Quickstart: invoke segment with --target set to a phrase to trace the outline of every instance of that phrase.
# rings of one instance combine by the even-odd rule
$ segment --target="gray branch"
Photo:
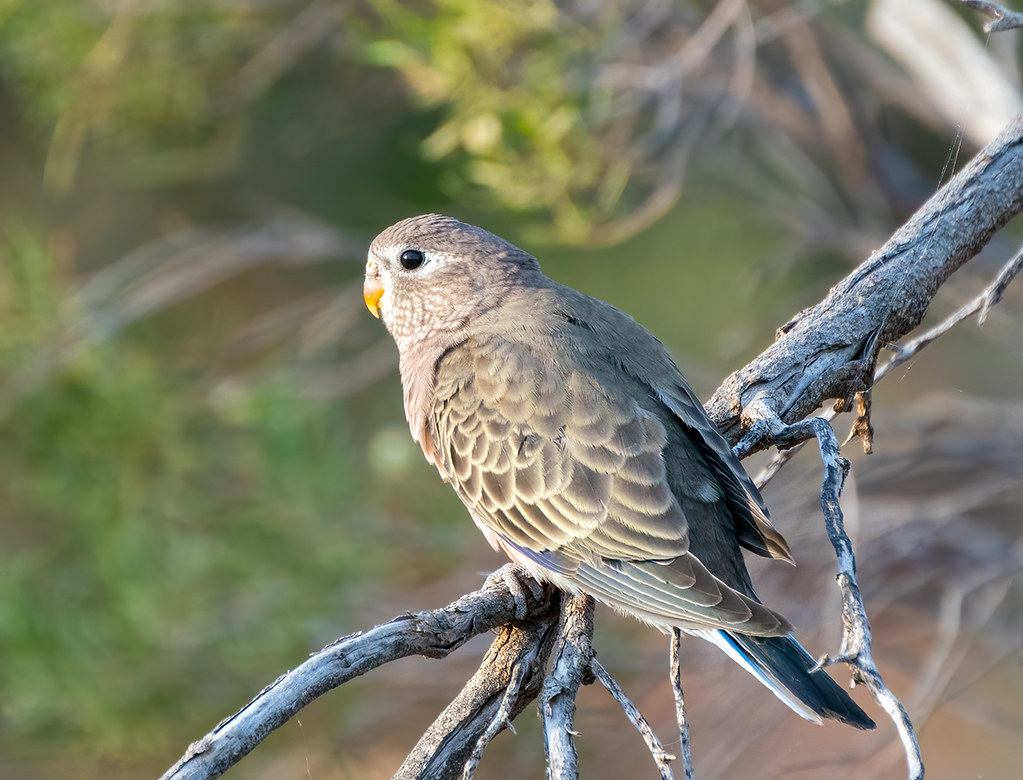
[[[787,424],[804,418],[830,399],[848,400],[871,387],[879,347],[896,341],[920,324],[941,284],[985,246],[992,236],[1023,208],[1023,118],[1022,114],[917,211],[910,220],[881,248],[831,290],[822,302],[799,313],[779,329],[776,341],[749,364],[729,376],[706,405],[708,413],[733,445],[744,436],[756,419],[771,413]]]
[[[466,595],[444,609],[400,616],[371,630],[342,637],[263,689],[248,705],[216,726],[208,735],[190,745],[183,756],[163,775],[162,780],[194,780],[218,777],[248,753],[270,733],[319,696],[390,661],[414,655],[441,659],[480,633],[503,627],[480,672],[487,671],[485,685],[502,691],[510,678],[510,659],[535,659],[547,662],[537,644],[544,635],[543,625],[553,626],[557,618],[556,607],[552,605],[550,589],[526,592],[527,618],[520,623],[513,623],[517,607],[516,596],[501,577],[490,577],[480,590]],[[461,733],[472,746],[492,720],[496,707],[488,718],[482,695],[477,693],[474,716],[468,716],[450,729]],[[533,698],[540,688],[537,680]],[[475,732],[469,723],[478,724]],[[430,777],[452,776],[435,774]]]
[[[575,746],[573,724],[576,707],[575,700],[579,687],[594,680],[591,665],[594,654],[592,645],[595,603],[590,596],[563,598],[559,635],[552,669],[543,686],[540,709],[543,720],[549,780],[575,780],[579,776],[577,754]]]
[[[877,702],[891,718],[903,743],[909,780],[922,780],[924,772],[919,743],[908,712],[885,684],[872,656],[872,637],[867,614],[857,579],[855,558],[851,542],[846,532],[839,498],[850,464],[840,453],[838,441],[828,421],[819,416],[786,426],[776,417],[762,417],[754,424],[749,434],[737,445],[736,450],[750,449],[760,441],[769,441],[777,447],[788,447],[816,437],[824,469],[820,497],[820,501],[828,536],[835,550],[837,559],[837,581],[842,597],[843,636],[838,657],[822,657],[820,665],[844,662],[852,668],[855,682],[865,685]]]
[[[829,422],[822,417],[802,419],[828,399],[836,399],[836,411],[850,408],[855,401],[859,414],[854,427],[870,448],[869,390],[884,372],[876,369],[879,348],[904,336],[921,322],[939,286],[987,243],[996,231],[1023,208],[1023,118],[1022,114],[913,216],[889,242],[829,292],[824,301],[804,311],[780,329],[775,344],[725,382],[708,405],[719,426],[730,435],[744,434],[733,449],[739,458],[771,445],[786,449],[816,437],[825,469],[820,498],[827,530],[837,555],[837,580],[843,600],[843,638],[837,659],[852,666],[855,681],[863,683],[894,722],[904,747],[910,780],[924,777],[918,739],[906,710],[884,683],[872,656],[870,626],[856,578],[856,562],[838,501],[848,466]],[[989,309],[1019,270],[1020,261],[1015,257],[977,301],[973,311],[967,305],[935,338],[970,313]],[[933,341],[925,334],[916,350]]]
[[[672,630],[670,653],[670,676],[675,703],[676,719],[680,736],[680,759],[683,770],[684,780],[694,780],[694,771],[692,763],[689,724],[686,712],[681,678],[682,672],[680,652],[681,642],[681,631],[677,628]]]
[[[395,780],[450,780],[473,775],[487,744],[533,701],[540,692],[556,634],[559,598],[556,594],[546,610],[537,612],[530,606],[526,619],[502,626],[479,668],[457,696],[426,731],[395,774]],[[507,587],[508,581],[498,572],[487,581],[496,581]]]
[[[979,11],[990,17],[990,21],[986,22],[983,29],[988,34],[1015,29],[1023,27],[1023,14],[1009,10],[998,4],[981,0],[961,0],[966,6]]]

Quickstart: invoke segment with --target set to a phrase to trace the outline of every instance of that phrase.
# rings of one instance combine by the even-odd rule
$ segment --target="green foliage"
[[[35,121],[55,125],[47,166],[48,184],[59,193],[71,188],[82,151],[89,140],[121,149],[135,165],[159,166],[166,157],[179,165],[178,177],[205,176],[230,165],[241,139],[242,116],[233,110],[241,100],[239,71],[287,20],[287,8],[257,3],[214,3],[192,0],[156,4],[134,0],[124,3],[72,0],[0,0],[0,62]]]
[[[0,720],[7,748],[17,744],[19,752],[60,741],[95,755],[110,755],[130,745],[156,745],[159,734],[175,749],[183,737],[165,728],[180,713],[196,733],[254,690],[245,674],[223,675],[225,668],[251,668],[257,680],[280,671],[281,657],[297,658],[343,630],[349,603],[379,564],[369,551],[385,549],[389,526],[365,524],[359,484],[365,477],[344,406],[304,403],[286,382],[268,380],[231,391],[231,403],[171,368],[158,344],[128,337],[101,343],[85,342],[37,374],[39,364],[73,320],[73,286],[60,274],[38,233],[24,227],[7,233],[0,254],[0,498],[4,514],[4,542],[0,549],[0,691]],[[35,384],[17,397],[10,395],[28,374]],[[201,681],[186,696],[180,688],[184,679]]]
[[[444,163],[446,189],[452,196],[518,212],[533,223],[535,236],[577,242],[591,237],[594,227],[618,217],[635,205],[624,198],[632,166],[593,130],[591,98],[582,88],[592,54],[615,29],[614,18],[583,19],[562,13],[552,0],[506,3],[499,0],[438,0],[422,4],[374,0],[371,12],[342,1],[319,3],[320,18],[306,21],[302,3],[210,3],[200,0],[164,3],[51,0],[42,5],[24,0],[0,0],[0,65],[35,122],[53,129],[46,162],[46,180],[51,192],[68,193],[74,185],[84,153],[90,144],[116,151],[111,173],[150,185],[230,174],[242,155],[260,98],[278,81],[306,60],[316,41],[334,35],[340,40],[315,65],[340,79],[360,67],[352,60],[397,72],[414,97],[415,104],[435,125],[418,147],[424,160]]]
[[[369,62],[398,69],[422,106],[444,108],[439,127],[421,144],[424,155],[430,160],[453,159],[449,185],[462,199],[483,194],[500,207],[553,217],[553,229],[546,237],[582,241],[595,223],[614,215],[623,182],[612,172],[599,139],[593,136],[585,117],[586,103],[577,83],[585,53],[600,45],[607,23],[588,28],[561,14],[555,3],[545,0],[511,4],[493,0],[437,0],[423,12],[394,0],[376,0],[373,4],[384,20],[382,28],[368,35],[363,54]]]

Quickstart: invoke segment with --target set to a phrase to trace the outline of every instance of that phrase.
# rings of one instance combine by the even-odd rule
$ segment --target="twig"
[[[502,626],[478,669],[455,698],[434,721],[410,752],[395,775],[393,780],[452,780],[463,776],[466,764],[483,736],[495,722],[502,723],[513,720],[539,695],[553,645],[560,611],[560,594],[555,591],[546,612]],[[517,573],[513,565],[492,574],[488,581],[507,585],[516,580]],[[533,581],[533,586],[519,582],[525,587],[513,589],[517,604],[530,612],[525,592],[540,586]],[[524,676],[511,698],[513,670],[521,670]],[[506,717],[498,721],[502,707]]]
[[[591,668],[594,675],[620,705],[625,713],[644,739],[657,766],[662,780],[675,780],[669,762],[675,758],[664,750],[663,746],[647,720],[641,714],[637,708],[595,657],[591,662]]]
[[[681,631],[676,627],[672,632],[670,656],[670,674],[675,703],[676,717],[680,735],[680,758],[683,769],[685,780],[693,780],[694,774],[692,763],[690,737],[688,720],[685,709],[684,698],[681,679],[681,661],[680,657]]]
[[[518,663],[513,666],[510,680],[497,712],[483,734],[479,737],[473,750],[464,767],[463,776],[464,780],[472,780],[487,745],[505,726],[514,732],[514,728],[511,721],[511,715],[514,703],[518,696],[527,668],[524,664]]]
[[[282,725],[306,705],[333,688],[393,660],[413,655],[443,658],[475,636],[512,621],[516,608],[515,599],[503,581],[491,579],[479,590],[464,596],[444,609],[400,616],[375,628],[340,638],[265,688],[245,707],[219,724],[206,736],[190,745],[183,756],[163,776],[163,780],[179,780],[218,777],[257,745],[272,731]],[[542,600],[530,593],[527,597],[530,617],[542,616],[550,607],[550,590]]]
[[[903,364],[943,335],[961,321],[975,314],[979,314],[978,321],[980,325],[984,323],[991,308],[999,302],[1011,281],[1023,270],[1023,245],[1015,255],[1006,263],[988,286],[977,296],[930,330],[904,344],[888,347],[896,354],[878,369],[874,379],[875,383],[896,367]]]
[[[805,418],[830,399],[847,399],[872,386],[879,346],[897,341],[920,324],[941,284],[981,249],[1002,226],[1023,209],[1023,113],[915,213],[912,218],[862,264],[830,291],[823,301],[803,311],[779,329],[776,341],[745,367],[729,376],[706,405],[709,415],[732,444],[742,439],[752,422],[745,411],[755,404],[764,405],[784,423]]]
[[[991,21],[986,22],[983,27],[984,31],[989,34],[1023,27],[1023,14],[1009,10],[997,4],[983,0],[961,0],[966,6],[979,11],[990,17]]]
[[[1010,283],[1023,269],[1023,245],[1015,255],[1006,263],[988,286],[972,300],[965,304],[940,323],[921,335],[903,344],[887,346],[896,355],[876,369],[871,387],[875,385],[893,369],[903,364],[964,320],[978,313],[978,323],[983,324],[992,308],[999,303]],[[761,488],[775,476],[785,464],[801,450],[806,442],[801,442],[791,447],[778,450],[757,475],[754,481]],[[837,415],[835,409],[827,409],[819,416],[829,422]],[[856,433],[855,426],[844,443],[852,439]]]
[[[846,533],[839,498],[850,463],[840,455],[838,440],[829,423],[819,416],[788,425],[761,407],[749,411],[752,417],[758,415],[748,434],[736,447],[735,451],[750,451],[765,440],[777,446],[789,446],[813,437],[817,439],[824,470],[820,495],[820,501],[828,536],[835,550],[837,561],[837,580],[842,597],[843,632],[839,655],[835,657],[824,656],[820,662],[821,667],[842,661],[852,667],[854,680],[866,686],[875,700],[887,713],[897,728],[904,749],[909,780],[921,780],[925,774],[918,740],[908,713],[884,682],[872,656],[872,637],[868,618],[856,577],[856,562],[850,539]],[[759,436],[760,442],[749,441]]]
[[[563,599],[559,637],[554,654],[555,660],[550,673],[544,681],[540,705],[540,710],[543,721],[549,780],[578,780],[578,760],[574,740],[573,720],[576,708],[575,699],[580,685],[593,682],[593,675],[590,665],[593,658],[592,640],[595,603],[591,597],[580,596]]]

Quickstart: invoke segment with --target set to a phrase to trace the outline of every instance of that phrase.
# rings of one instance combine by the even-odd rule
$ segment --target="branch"
[[[676,719],[680,735],[680,757],[684,774],[684,780],[693,780],[694,774],[692,763],[689,726],[684,703],[684,697],[681,680],[681,660],[680,656],[681,632],[677,627],[672,632],[670,652],[670,675],[676,710]]]
[[[516,708],[516,702],[520,695],[528,667],[520,661],[510,664],[511,678],[508,682],[506,690],[500,701],[500,705],[484,731],[477,740],[468,759],[465,763],[462,773],[464,780],[472,780],[478,767],[484,751],[489,742],[502,730],[507,727],[514,732],[514,728],[511,721],[514,716],[513,712]],[[440,776],[432,772],[426,772],[419,776],[430,778]]]
[[[878,348],[901,338],[921,322],[938,288],[957,269],[978,253],[997,231],[1023,208],[1023,115],[1019,116],[990,144],[974,157],[963,170],[926,202],[886,244],[832,289],[822,302],[798,314],[778,331],[777,340],[752,362],[729,376],[706,405],[709,414],[732,445],[743,437],[755,420],[748,411],[758,407],[787,423],[805,418],[829,399],[848,399],[872,386]]]
[[[426,731],[395,774],[395,780],[429,779],[444,780],[472,776],[487,744],[538,696],[551,652],[557,623],[559,595],[556,591],[549,609],[534,617],[502,627],[479,668],[457,696]],[[516,568],[510,564],[489,579],[503,578],[501,572]]]
[[[873,379],[874,386],[895,368],[909,360],[965,319],[979,313],[978,324],[983,324],[992,308],[999,303],[1009,284],[1023,269],[1023,245],[1015,255],[1006,263],[988,286],[972,300],[962,306],[940,323],[921,335],[903,344],[893,344],[886,347],[896,354],[877,369]],[[872,429],[869,422],[869,390],[857,394],[857,418],[844,444],[858,436],[863,439],[865,451],[869,453],[871,449]],[[757,476],[755,482],[761,489],[802,448],[805,441],[785,449],[778,450]],[[824,410],[820,417],[829,421],[835,416],[837,409]]]
[[[559,636],[554,663],[550,674],[544,682],[540,709],[544,724],[545,750],[547,756],[549,780],[577,780],[579,774],[577,755],[574,740],[573,720],[576,708],[575,699],[580,685],[592,683],[594,678],[591,668],[594,652],[592,646],[595,603],[590,596],[563,599]]]
[[[903,744],[910,779],[924,776],[919,744],[906,711],[885,684],[872,658],[870,627],[857,582],[854,554],[844,527],[838,499],[849,463],[840,456],[835,434],[824,417],[802,419],[828,399],[837,399],[836,411],[851,407],[855,397],[859,411],[855,427],[869,447],[869,392],[877,377],[876,366],[879,347],[895,341],[919,325],[940,285],[989,241],[996,231],[1023,208],[1023,114],[926,203],[882,248],[831,290],[822,302],[800,313],[778,331],[778,340],[752,362],[729,377],[708,404],[708,412],[726,435],[736,442],[734,452],[739,458],[771,445],[788,449],[814,436],[818,442],[825,472],[821,490],[821,502],[829,537],[837,554],[837,579],[843,602],[843,635],[839,659],[853,667],[855,681],[864,683],[895,724]],[[1020,261],[1012,260],[978,301],[977,311],[989,309],[1019,269]],[[930,344],[926,333],[917,348]]]
[[[501,577],[491,576],[480,590],[466,595],[443,609],[400,616],[371,630],[342,637],[266,687],[245,707],[219,724],[206,736],[189,746],[184,755],[163,775],[162,780],[193,780],[218,777],[250,751],[272,731],[282,725],[306,705],[333,688],[391,661],[413,655],[442,659],[474,636],[512,622],[517,608],[515,596]],[[527,620],[519,633],[538,634],[528,620],[540,621],[552,611],[551,589],[544,589],[539,599],[532,591],[526,593]]]
[[[621,688],[595,657],[591,663],[591,668],[596,678],[618,702],[629,719],[637,729],[643,738],[658,768],[662,780],[675,780],[669,762],[676,758],[665,751],[662,744],[648,722],[639,711],[633,702],[629,699]]]
[[[874,379],[875,384],[893,369],[904,363],[942,336],[963,320],[978,313],[978,323],[983,325],[992,307],[1000,301],[1009,284],[1023,269],[1023,246],[1017,252],[1002,268],[993,280],[980,294],[949,316],[939,324],[923,334],[904,344],[889,347],[895,354],[891,359],[877,369]]]
[[[837,581],[842,597],[843,632],[840,653],[836,658],[823,657],[820,666],[843,662],[853,667],[853,681],[866,686],[875,700],[893,720],[903,744],[910,780],[922,780],[924,772],[919,743],[907,711],[885,684],[872,656],[872,637],[868,618],[856,575],[856,563],[851,542],[845,530],[839,498],[850,463],[840,455],[838,441],[829,423],[821,417],[814,417],[789,425],[783,424],[777,417],[763,416],[758,419],[747,436],[736,446],[736,450],[750,450],[758,441],[768,441],[775,446],[786,447],[802,442],[812,437],[817,439],[824,468],[820,497],[827,533],[837,555]]]
[[[997,4],[983,0],[961,0],[966,6],[979,11],[990,17],[991,21],[984,23],[983,31],[989,34],[1023,27],[1023,14],[1009,10]]]
[[[886,686],[872,658],[870,625],[856,578],[856,564],[838,500],[849,464],[839,453],[839,445],[829,422],[820,416],[785,425],[785,420],[800,419],[828,398],[836,398],[835,412],[850,407],[854,396],[859,411],[853,430],[870,448],[869,393],[872,386],[890,370],[971,314],[990,310],[1023,265],[1023,251],[1010,260],[984,292],[937,327],[897,351],[896,357],[876,371],[878,347],[899,338],[920,323],[938,287],[989,240],[995,231],[1023,207],[1023,119],[1022,115],[930,200],[881,249],[830,291],[824,302],[806,310],[780,329],[777,341],[748,366],[728,378],[708,405],[714,412],[730,411],[722,428],[747,431],[733,449],[738,458],[770,445],[789,450],[812,437],[817,439],[825,470],[820,497],[828,534],[837,555],[837,580],[843,601],[843,637],[837,659],[822,658],[822,664],[843,661],[854,669],[854,680],[865,685],[896,726],[904,748],[909,778],[923,778],[923,765],[918,740],[906,710]],[[780,455],[760,480],[765,481],[788,455]]]

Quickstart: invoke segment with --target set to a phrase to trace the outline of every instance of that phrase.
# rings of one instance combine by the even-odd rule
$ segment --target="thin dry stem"
[[[680,758],[683,769],[685,780],[694,780],[694,771],[692,762],[689,724],[685,708],[681,677],[681,661],[680,657],[681,631],[676,628],[672,633],[670,655],[670,675],[675,704],[676,718],[680,736]]]
[[[622,708],[626,715],[636,728],[644,740],[658,768],[662,780],[673,780],[674,776],[669,762],[676,757],[665,751],[662,744],[648,722],[639,711],[635,704],[630,700],[621,688],[595,657],[591,663],[591,668],[596,679],[603,685]]]
[[[988,34],[1015,29],[1023,27],[1023,14],[1009,10],[998,4],[981,0],[961,0],[966,6],[979,11],[990,17],[991,20],[985,23],[983,29]]]
[[[856,574],[856,562],[851,542],[845,530],[839,499],[850,463],[840,455],[838,440],[830,424],[820,416],[787,425],[770,411],[762,407],[747,410],[754,422],[749,433],[735,448],[737,452],[748,452],[768,441],[775,446],[786,447],[816,437],[824,470],[820,495],[820,501],[828,536],[835,550],[837,561],[836,579],[842,596],[843,631],[839,655],[821,658],[821,666],[843,662],[852,668],[854,681],[867,687],[874,699],[891,718],[902,740],[909,780],[921,780],[925,774],[918,740],[912,723],[906,710],[884,682],[872,655],[872,637],[868,618]]]

